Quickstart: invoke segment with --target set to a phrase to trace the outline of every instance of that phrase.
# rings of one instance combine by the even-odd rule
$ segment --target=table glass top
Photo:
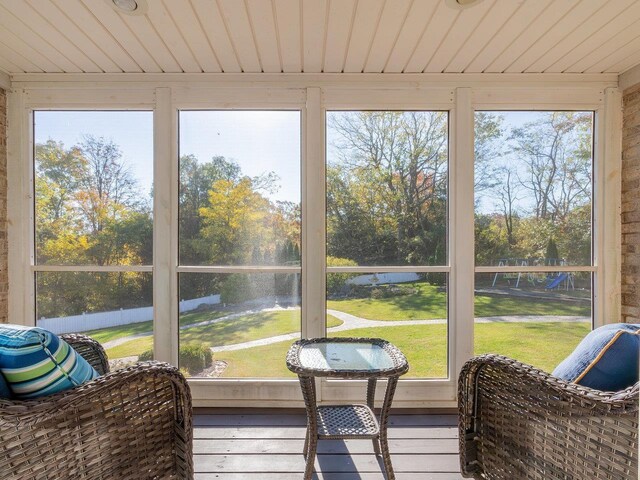
[[[366,371],[384,370],[394,368],[394,362],[387,352],[380,346],[368,343],[317,343],[303,346],[299,353],[299,360],[302,367],[319,370]]]

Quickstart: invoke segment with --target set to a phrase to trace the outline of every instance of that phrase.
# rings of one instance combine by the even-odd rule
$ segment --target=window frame
[[[33,110],[154,110],[154,266],[154,346],[156,359],[176,363],[178,350],[177,242],[178,176],[178,109],[300,109],[302,117],[301,145],[302,155],[302,336],[307,337],[323,335],[326,327],[325,308],[325,128],[326,111],[356,109],[379,110],[449,110],[449,378],[432,380],[414,379],[400,381],[394,405],[398,407],[454,407],[458,371],[473,354],[473,279],[475,271],[473,223],[474,110],[594,110],[594,265],[595,271],[593,316],[595,326],[614,321],[620,313],[620,220],[621,96],[613,75],[518,76],[501,75],[323,75],[184,75],[145,76],[133,82],[131,76],[20,77],[8,95],[9,318],[12,323],[33,324],[35,320],[33,233]],[[298,382],[294,379],[190,379],[195,406],[302,406]],[[323,382],[318,392],[321,401],[361,401],[362,382],[335,383]]]

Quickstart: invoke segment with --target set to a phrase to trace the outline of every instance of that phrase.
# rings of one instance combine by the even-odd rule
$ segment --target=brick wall
[[[640,323],[640,285],[638,281],[640,277],[640,83],[623,91],[622,188],[622,283],[621,287],[622,297],[622,321],[630,323]]]
[[[7,269],[8,257],[7,228],[7,154],[6,131],[7,120],[6,107],[6,95],[4,90],[0,89],[0,323],[7,323],[8,299],[8,273]]]

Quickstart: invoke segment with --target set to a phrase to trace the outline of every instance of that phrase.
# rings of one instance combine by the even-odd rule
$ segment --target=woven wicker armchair
[[[465,363],[459,378],[459,432],[461,471],[464,476],[478,479],[535,480],[638,479],[638,402],[639,384],[619,392],[603,392],[568,383],[532,367],[499,355],[482,355]]]
[[[158,362],[143,362],[128,368],[108,373],[109,368],[104,350],[97,342],[83,335],[61,335],[103,376],[74,389],[38,399],[25,401],[0,400],[0,476],[6,480],[63,479],[116,479],[123,480],[156,479],[193,479],[191,398],[189,389],[183,376],[173,366]]]

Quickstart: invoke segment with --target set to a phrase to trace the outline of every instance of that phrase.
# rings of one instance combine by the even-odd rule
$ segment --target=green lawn
[[[417,293],[409,295],[386,298],[373,299],[369,298],[330,300],[326,303],[329,308],[372,320],[402,320],[447,318],[447,307],[446,294],[437,287],[423,282],[417,282],[412,285],[417,289]],[[507,315],[590,315],[590,307],[588,300],[580,303],[567,301],[556,301],[527,298],[521,298],[513,296],[491,296],[475,295],[475,313],[476,317]]]
[[[131,324],[88,331],[83,333],[91,337],[97,341],[103,343],[131,335],[143,333],[152,333],[153,328],[152,321],[146,321]],[[209,312],[188,313],[180,316],[179,322],[181,326],[214,319],[229,313],[227,312],[221,312],[211,311]]]
[[[495,352],[506,354],[549,370],[570,352],[587,331],[587,326],[564,323],[546,324],[540,323],[521,324],[476,324],[476,353]],[[213,346],[240,343],[300,331],[300,309],[255,313],[209,325],[193,327],[179,331],[182,344],[197,342]],[[331,300],[327,302],[328,308],[371,319],[382,320],[400,320],[446,318],[446,294],[438,287],[422,282],[412,284],[418,291],[414,294],[389,298]],[[412,366],[411,376],[442,377],[446,374],[446,325],[425,325],[352,330],[337,334],[343,336],[379,336],[388,339],[403,349],[409,358]],[[588,301],[578,302],[504,296],[475,295],[475,313],[478,317],[502,315],[591,315]],[[283,359],[290,342],[217,354],[217,358],[228,361],[229,366],[224,376],[238,377],[267,376],[288,376]],[[137,334],[151,333],[152,322],[134,324],[86,332],[101,343]],[[135,356],[152,348],[153,337],[149,334],[106,350],[110,358]],[[181,315],[179,325],[184,326],[217,318],[229,312],[200,312]],[[328,327],[340,325],[341,321],[328,315]],[[264,365],[270,365],[267,372]]]
[[[513,357],[549,372],[572,351],[589,330],[588,323],[512,323],[508,324],[475,324],[475,353],[497,353]],[[335,336],[364,336],[385,338],[399,347],[406,355],[410,364],[410,370],[406,377],[442,378],[446,376],[446,325],[421,325],[417,326],[392,326],[384,328],[359,329],[342,332]],[[216,353],[214,358],[228,362],[228,367],[224,373],[224,377],[293,377],[286,367],[284,359],[291,342],[280,342],[275,344],[230,352]]]
[[[300,309],[256,313],[222,321],[210,325],[198,326],[186,329],[180,331],[180,343],[204,343],[212,346],[233,344],[246,342],[258,339],[300,331]],[[137,355],[144,351],[152,348],[153,340],[152,336],[139,337],[107,350],[109,358],[119,358]],[[209,317],[198,314],[184,315],[181,319],[181,326],[216,318],[208,311]],[[336,318],[329,315],[327,321],[330,327],[341,325],[343,323]],[[118,335],[109,339],[120,338],[127,335]],[[130,326],[135,327],[137,323]]]

